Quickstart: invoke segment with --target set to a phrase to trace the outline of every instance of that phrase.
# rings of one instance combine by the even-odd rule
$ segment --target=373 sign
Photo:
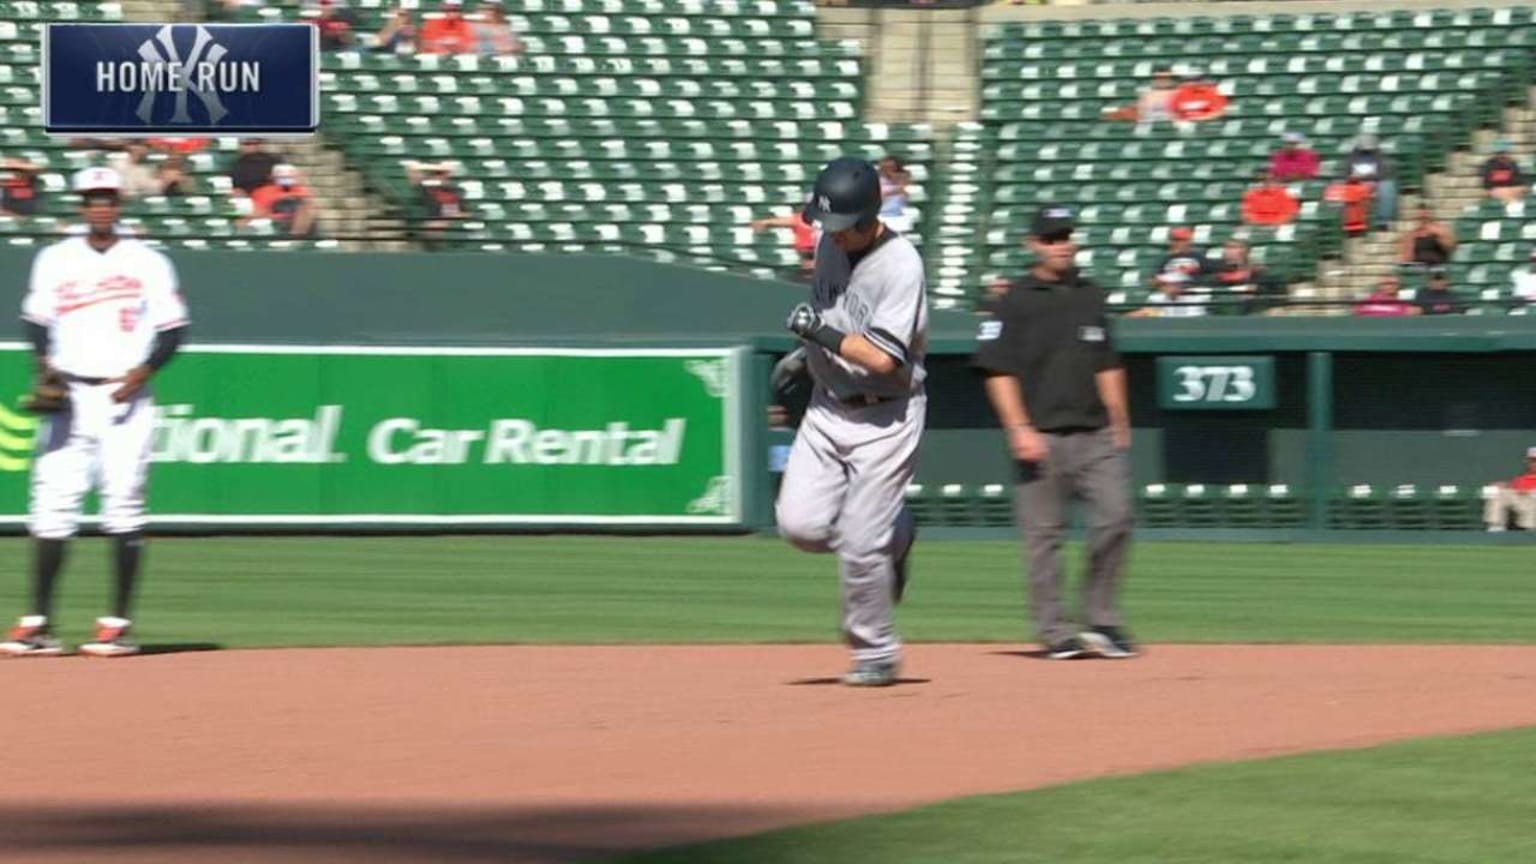
[[[1158,405],[1165,410],[1257,410],[1272,409],[1276,404],[1274,364],[1273,356],[1225,356],[1199,355],[1195,356],[1164,356],[1158,358]]]

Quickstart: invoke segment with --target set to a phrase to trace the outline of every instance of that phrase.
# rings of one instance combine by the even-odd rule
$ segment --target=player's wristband
[[[807,339],[825,347],[834,354],[840,356],[842,345],[846,336],[843,332],[824,324],[808,335]]]

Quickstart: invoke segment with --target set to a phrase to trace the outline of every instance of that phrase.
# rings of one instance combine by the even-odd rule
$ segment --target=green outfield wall
[[[801,286],[604,256],[206,252],[174,254],[193,315],[192,348],[158,382],[161,413],[152,502],[157,518],[228,527],[293,524],[341,527],[366,525],[736,529],[770,524],[774,461],[787,434],[766,429],[763,411],[771,362],[794,344],[781,330],[785,313],[806,291]],[[1536,444],[1536,315],[1382,320],[1291,317],[1116,321],[1114,330],[1131,374],[1135,482],[1289,484],[1321,500],[1350,484],[1479,484],[1516,473],[1524,447]],[[925,483],[1007,483],[1012,468],[981,388],[967,364],[977,320],[971,313],[933,314],[928,427],[919,479]],[[32,419],[11,412],[0,429],[0,518],[14,525],[23,511]],[[12,275],[0,300],[19,310],[32,251],[8,247],[0,255]],[[18,344],[0,353],[0,386],[10,407],[27,384]],[[519,456],[542,442],[551,464]],[[669,431],[676,417],[686,424],[680,445]],[[1326,524],[1321,504],[1309,511],[1315,526]],[[232,452],[213,441],[230,428]],[[718,372],[701,375],[696,365],[718,363]]]

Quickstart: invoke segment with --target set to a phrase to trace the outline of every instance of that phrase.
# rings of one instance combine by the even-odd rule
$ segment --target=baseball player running
[[[130,635],[130,603],[141,562],[147,476],[155,418],[148,380],[174,356],[189,320],[172,263],[159,252],[117,233],[122,178],[112,169],[90,168],[76,174],[72,187],[80,194],[88,232],[50,245],[36,256],[21,314],[34,349],[40,384],[31,407],[48,413],[40,427],[38,452],[33,466],[29,529],[35,541],[33,606],[0,646],[0,654],[15,656],[54,656],[63,650],[49,627],[54,589],[64,561],[66,542],[75,535],[84,496],[93,485],[100,490],[104,531],[113,538],[116,582],[115,603],[110,616],[98,618],[95,638],[78,649],[87,656],[120,657],[139,652]]]
[[[853,653],[853,667],[841,680],[851,686],[885,686],[896,682],[902,648],[893,624],[893,608],[905,590],[908,560],[915,529],[904,493],[914,473],[925,420],[924,364],[928,313],[923,262],[911,243],[877,219],[882,203],[878,170],[862,158],[842,157],[825,166],[801,215],[824,230],[816,256],[811,302],[794,307],[786,326],[803,340],[814,391],[788,457],[775,512],[780,532],[797,547],[815,553],[835,552],[839,557],[843,634]]]

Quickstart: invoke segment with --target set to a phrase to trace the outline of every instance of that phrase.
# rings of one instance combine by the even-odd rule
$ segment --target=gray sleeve
[[[916,334],[921,310],[925,302],[925,279],[919,258],[903,259],[883,280],[881,294],[875,298],[867,326],[861,334],[875,346],[903,364],[908,363],[908,350]]]

